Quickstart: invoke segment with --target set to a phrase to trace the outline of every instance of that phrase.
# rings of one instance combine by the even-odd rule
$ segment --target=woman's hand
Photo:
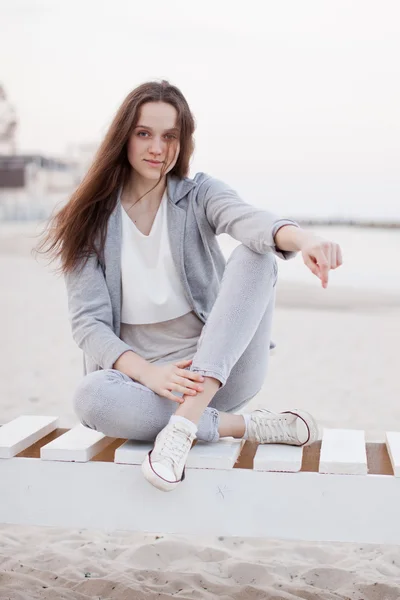
[[[328,276],[329,270],[334,269],[342,265],[342,254],[340,246],[336,243],[319,237],[309,232],[303,239],[299,248],[302,254],[303,260],[306,265],[311,271],[315,275],[320,278],[323,288],[327,288],[328,284]]]
[[[171,391],[181,392],[185,395],[195,396],[199,390],[199,392],[203,391],[203,387],[200,382],[204,382],[204,376],[184,369],[192,363],[192,360],[183,360],[175,363],[156,365],[149,363],[146,365],[140,376],[140,382],[157,394],[178,403],[183,403],[184,399],[175,395]]]

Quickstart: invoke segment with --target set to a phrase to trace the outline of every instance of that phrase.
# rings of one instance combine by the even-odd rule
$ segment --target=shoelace
[[[273,442],[296,441],[295,436],[287,432],[290,426],[286,423],[284,419],[270,419],[272,420],[267,420],[256,425],[257,433],[260,439],[271,438]]]
[[[175,465],[179,466],[179,462],[186,451],[189,444],[191,445],[191,440],[189,436],[185,432],[175,427],[169,430],[164,440],[164,444],[160,450],[160,454],[164,460],[165,459],[170,460],[172,465],[176,464]],[[168,454],[166,456],[164,453],[164,449],[166,449]],[[182,445],[177,439],[177,436],[182,441]]]

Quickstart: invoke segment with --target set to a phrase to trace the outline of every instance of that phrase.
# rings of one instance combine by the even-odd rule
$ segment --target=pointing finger
[[[321,280],[322,284],[323,287],[326,288],[328,284],[328,275],[330,268],[330,263],[327,258],[324,252],[320,251],[318,254],[317,258],[317,262],[319,269],[319,276]]]

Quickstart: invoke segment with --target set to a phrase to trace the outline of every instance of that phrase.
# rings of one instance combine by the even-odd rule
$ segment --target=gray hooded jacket
[[[204,173],[199,173],[192,179],[167,175],[167,222],[172,256],[184,288],[187,300],[198,317],[205,323],[217,296],[226,262],[215,236],[226,233],[259,254],[271,252],[284,259],[292,258],[297,252],[281,251],[275,247],[274,237],[279,228],[285,225],[298,225],[294,221],[283,219],[268,211],[254,207],[241,199],[236,192],[224,183]],[[119,199],[108,221],[103,265],[94,254],[83,268],[76,268],[65,276],[69,312],[73,338],[84,354],[84,374],[100,369],[112,368],[119,356],[132,348],[120,339],[121,289],[121,205]]]

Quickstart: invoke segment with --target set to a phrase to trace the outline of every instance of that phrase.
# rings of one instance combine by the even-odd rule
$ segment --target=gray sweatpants
[[[217,298],[202,331],[190,370],[218,379],[222,384],[203,414],[198,425],[198,439],[210,442],[218,442],[219,411],[234,412],[240,409],[257,394],[264,382],[268,366],[272,319],[275,302],[275,286],[277,279],[277,265],[275,255],[271,252],[261,255],[240,244],[232,253],[227,262]],[[83,378],[74,395],[75,411],[84,425],[112,437],[148,441],[152,441],[165,426],[178,407],[176,402],[160,396],[123,373],[113,369],[107,369],[90,373]]]

